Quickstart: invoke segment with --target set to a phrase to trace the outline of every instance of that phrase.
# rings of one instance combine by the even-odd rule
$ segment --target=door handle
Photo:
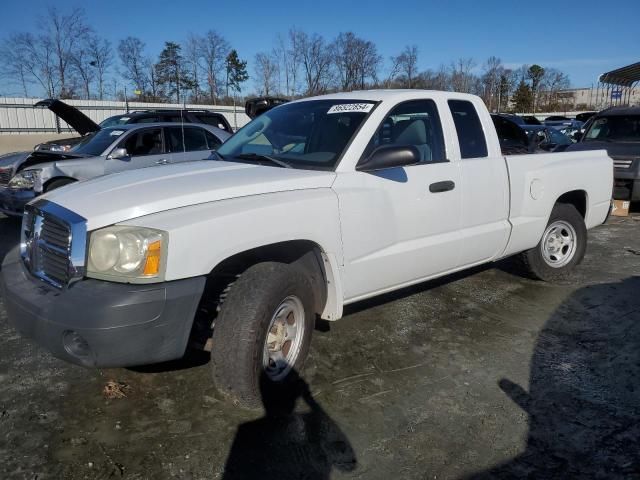
[[[169,163],[169,160],[167,159],[163,159],[156,161],[156,164],[159,165],[165,165]]]
[[[455,182],[448,180],[450,181],[443,181],[432,183],[429,187],[429,191],[432,193],[439,193],[453,190],[455,187]]]

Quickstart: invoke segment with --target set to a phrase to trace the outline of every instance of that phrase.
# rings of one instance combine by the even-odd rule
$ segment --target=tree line
[[[184,42],[167,41],[157,57],[150,55],[142,39],[132,36],[121,39],[115,46],[100,36],[89,26],[83,9],[77,8],[64,12],[49,6],[46,16],[39,21],[39,33],[17,32],[4,38],[0,47],[0,57],[5,67],[2,73],[27,96],[35,87],[49,97],[68,98],[120,99],[135,98],[143,101],[211,104],[230,103],[251,89],[246,84],[250,78],[247,63],[222,35],[214,30],[199,34],[190,33]],[[472,58],[460,58],[436,69],[420,70],[419,65],[419,48],[410,44],[388,59],[379,54],[376,44],[351,32],[342,32],[333,39],[294,28],[283,34],[277,34],[271,47],[256,54],[252,65],[252,94],[284,96],[294,98],[331,92],[371,88],[422,88],[473,93],[482,97],[490,110],[527,112],[562,110],[570,100],[561,92],[569,87],[569,77],[559,70],[538,65],[523,65],[518,68],[509,68],[493,55],[480,64]]]

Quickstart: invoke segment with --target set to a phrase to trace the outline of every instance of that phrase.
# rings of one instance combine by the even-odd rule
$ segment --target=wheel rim
[[[300,299],[295,296],[288,296],[279,305],[270,321],[263,351],[263,369],[271,381],[278,381],[284,379],[289,373],[298,359],[302,346],[305,322],[304,308]]]
[[[545,262],[550,266],[554,268],[559,268],[568,264],[574,257],[577,247],[577,235],[573,226],[569,223],[565,221],[560,220],[552,223],[546,229],[541,242],[542,255]]]

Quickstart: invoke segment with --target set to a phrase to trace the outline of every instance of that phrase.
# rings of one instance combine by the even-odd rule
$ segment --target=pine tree
[[[229,95],[229,90],[230,88],[236,93],[240,92],[242,83],[246,81],[249,77],[246,68],[248,62],[240,60],[240,59],[236,50],[234,48],[228,55],[226,59],[226,68],[227,82],[226,80],[227,98]]]
[[[533,94],[530,86],[525,83],[524,80],[521,80],[513,95],[512,99],[514,106],[515,112],[527,112],[531,111],[533,100]]]
[[[169,98],[175,95],[177,103],[180,103],[182,91],[194,89],[194,81],[188,74],[185,68],[180,45],[174,42],[165,42],[165,47],[160,54],[159,60],[155,67],[158,84]]]

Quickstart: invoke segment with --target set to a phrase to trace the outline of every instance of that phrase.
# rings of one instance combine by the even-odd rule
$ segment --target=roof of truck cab
[[[378,89],[376,90],[366,90],[328,94],[296,100],[296,102],[315,100],[335,100],[337,99],[371,101],[400,101],[424,98],[426,96],[430,98],[437,99],[465,98],[467,99],[478,98],[474,95],[463,93],[435,90],[407,89]]]
[[[596,117],[613,116],[640,115],[640,107],[636,106],[629,107],[627,106],[621,106],[617,107],[613,107],[603,110],[599,112],[595,115]]]

